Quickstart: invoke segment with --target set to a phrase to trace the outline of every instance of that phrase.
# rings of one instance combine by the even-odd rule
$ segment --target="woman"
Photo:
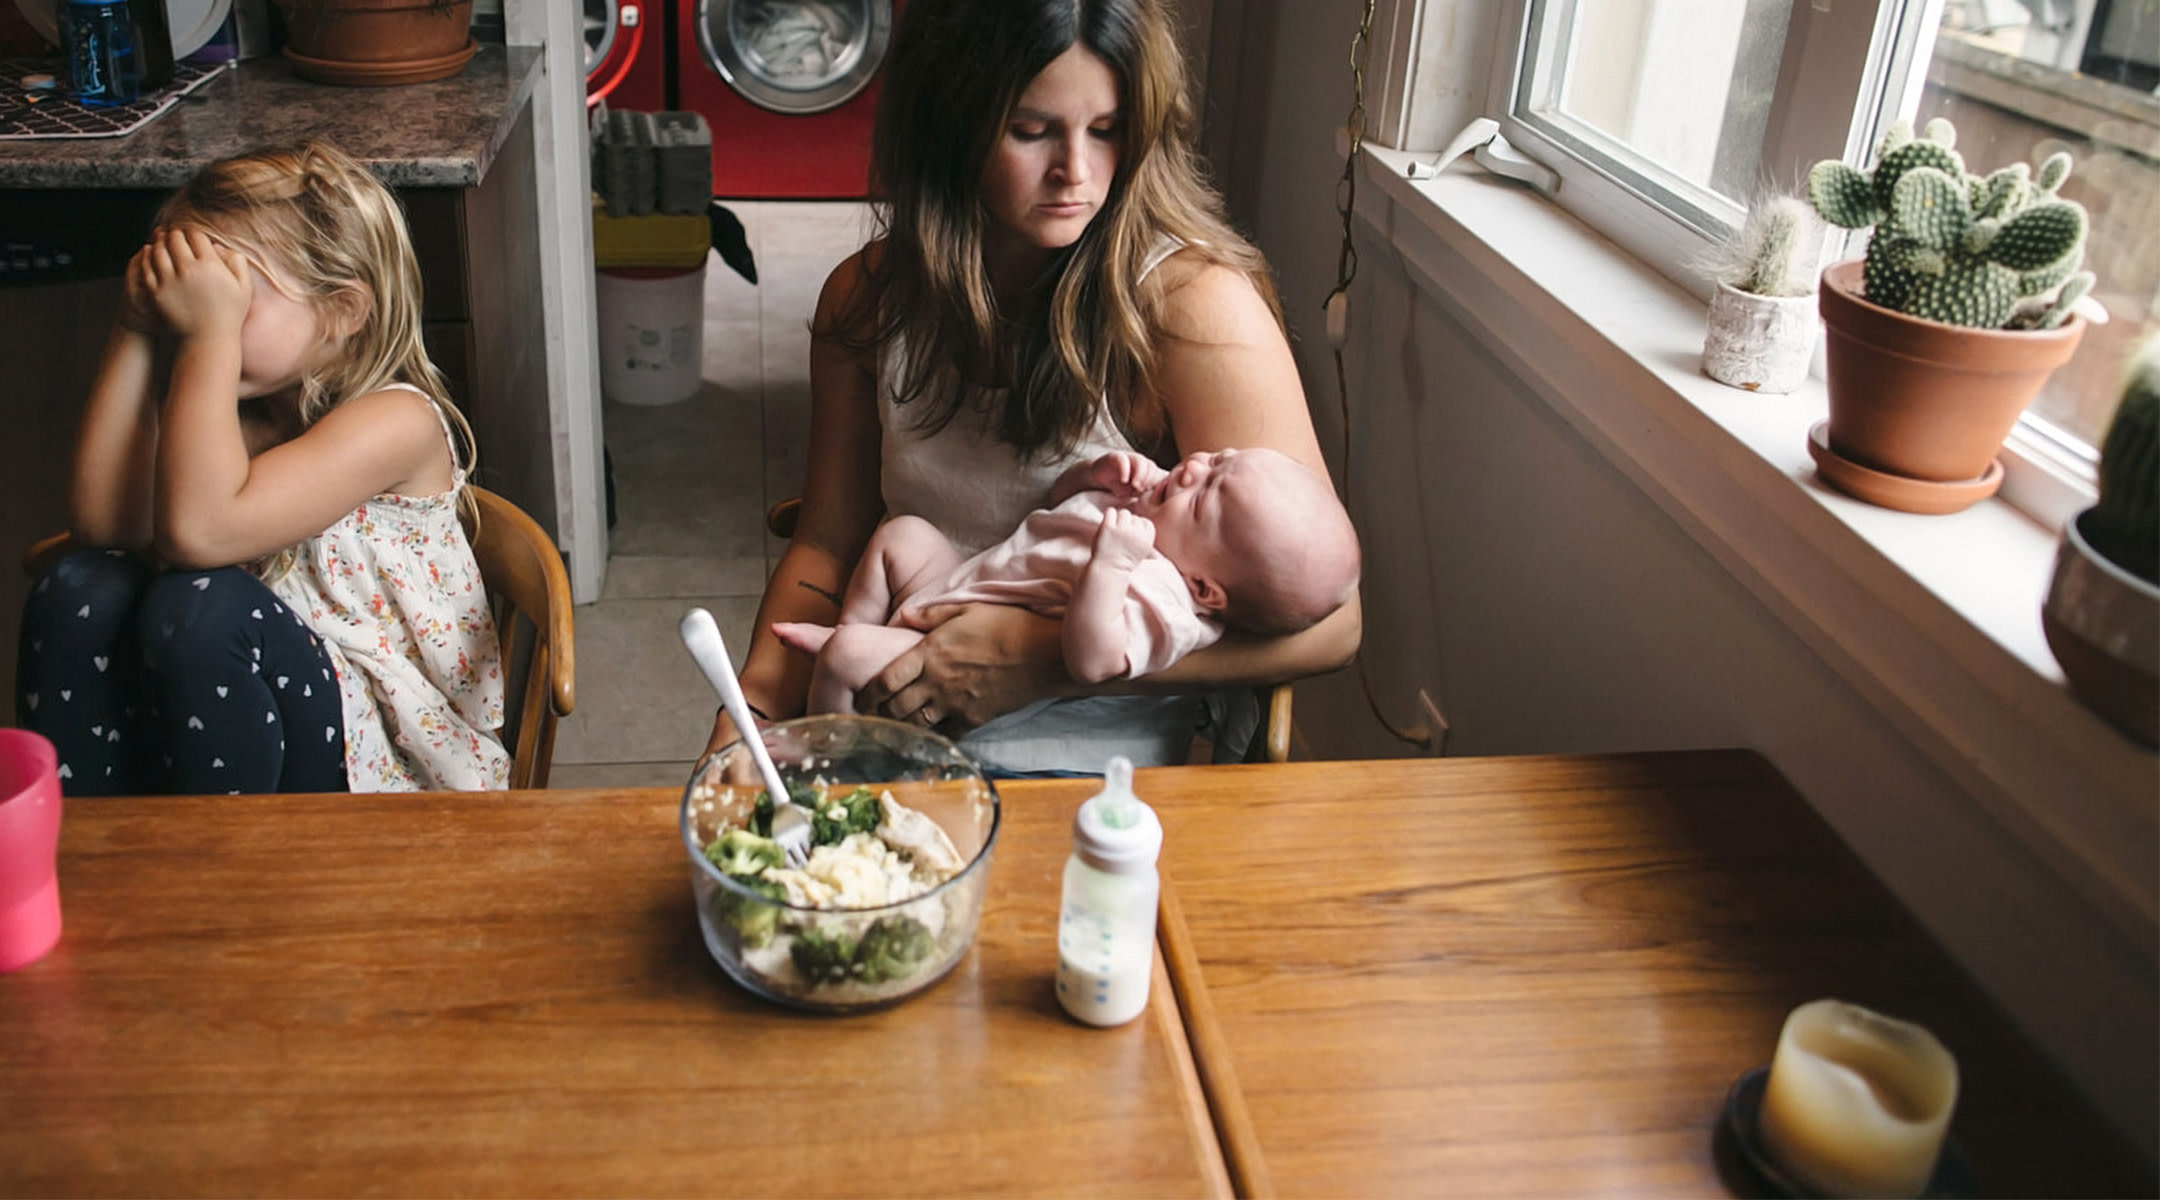
[[[833,623],[851,571],[884,515],[920,515],[968,554],[1005,537],[1071,464],[1129,447],[1167,464],[1195,451],[1267,446],[1326,476],[1264,261],[1229,228],[1193,160],[1182,63],[1158,0],[911,0],[899,22],[873,134],[873,172],[881,199],[882,236],[831,272],[813,317],[812,426],[808,476],[796,536],[765,591],[741,682],[761,718],[801,713],[812,659],[783,647],[770,631],[775,621]],[[1008,605],[961,605],[858,695],[858,708],[961,733],[970,752],[999,771],[1098,770],[1113,752],[1143,764],[1183,761],[1201,708],[1195,694],[1313,674],[1347,663],[1360,636],[1356,597],[1313,629],[1276,639],[1233,635],[1149,678],[1083,690],[1064,673],[1057,622]],[[734,736],[723,715],[711,745]]]

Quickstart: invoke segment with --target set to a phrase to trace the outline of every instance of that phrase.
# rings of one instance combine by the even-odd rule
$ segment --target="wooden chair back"
[[[497,629],[505,672],[506,708],[503,741],[512,754],[510,788],[517,789],[547,787],[559,719],[574,708],[574,631],[569,583],[561,555],[548,535],[528,514],[496,494],[474,485],[468,489],[478,504],[478,521],[469,533]]]
[[[1293,699],[1292,684],[1284,682],[1254,689],[1261,714],[1261,726],[1245,755],[1245,761],[1282,763],[1289,760]],[[801,497],[790,497],[775,504],[768,510],[766,521],[769,532],[782,539],[792,539],[798,521]]]
[[[25,553],[22,566],[26,574],[33,579],[40,578],[53,568],[73,547],[71,535],[66,530],[36,541]]]
[[[547,787],[558,721],[574,709],[574,641],[571,599],[565,566],[553,542],[531,517],[500,496],[476,486],[469,488],[478,508],[478,522],[466,524],[498,634],[505,674],[506,713],[501,738],[512,756],[509,786],[514,789]],[[74,547],[70,535],[64,531],[38,541],[26,553],[22,565],[31,578],[41,577]]]

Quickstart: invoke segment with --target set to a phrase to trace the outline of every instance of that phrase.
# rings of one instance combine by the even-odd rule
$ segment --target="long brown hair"
[[[991,423],[998,438],[1027,454],[1069,451],[1093,424],[1098,397],[1137,445],[1160,441],[1168,420],[1152,399],[1162,293],[1157,278],[1141,281],[1147,258],[1167,236],[1247,276],[1281,317],[1265,261],[1231,226],[1193,151],[1194,118],[1181,56],[1159,0],[911,0],[899,20],[873,127],[872,176],[883,240],[865,259],[866,284],[838,331],[823,331],[859,351],[908,347],[895,399],[921,405],[920,428],[941,429],[961,410],[969,384],[1010,383]],[[1020,312],[1001,311],[985,270],[980,185],[985,163],[1019,96],[1044,67],[1077,43],[1101,57],[1118,79],[1123,133],[1120,163],[1102,209],[1076,243],[1054,254],[1047,296]]]
[[[456,431],[456,467],[470,475],[476,443],[468,423],[449,398],[447,383],[424,350],[421,275],[398,200],[361,165],[331,144],[319,140],[288,148],[265,149],[210,163],[165,201],[155,220],[161,225],[202,225],[263,268],[273,286],[298,288],[297,297],[325,321],[335,318],[341,301],[358,296],[361,319],[324,367],[301,378],[298,416],[305,427],[345,400],[400,383],[420,389],[437,403]],[[468,517],[476,515],[471,498],[461,492],[459,504]]]

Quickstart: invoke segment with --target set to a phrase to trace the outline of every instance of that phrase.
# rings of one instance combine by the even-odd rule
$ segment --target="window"
[[[2041,428],[2087,446],[2099,440],[2118,396],[2121,363],[2139,339],[2160,328],[2160,169],[2160,0],[1967,0],[1947,3],[1919,105],[1919,119],[1946,116],[1959,130],[1959,147],[1972,165],[2039,160],[2060,149],[2072,154],[2076,166],[2062,193],[2086,207],[2091,221],[2086,262],[2097,277],[2093,295],[2109,312],[2110,321],[2090,329],[2073,362],[2056,372],[2030,412]]]
[[[1951,118],[1969,166],[1981,171],[2067,149],[2076,163],[2066,192],[2092,216],[2086,264],[2099,278],[2093,294],[2112,319],[2090,330],[2073,362],[2056,373],[2013,444],[2012,496],[2032,510],[2060,517],[2071,505],[2060,489],[2090,487],[2094,445],[2112,414],[2126,354],[2160,326],[2160,175],[2160,0],[1503,0],[1502,43],[1519,49],[1513,70],[1496,72],[1490,105],[1510,142],[1561,174],[1560,202],[1636,255],[1701,293],[1708,290],[1693,263],[1706,243],[1736,225],[1751,198],[1766,189],[1796,190],[1809,164],[1826,157],[1867,161],[1882,130],[1897,119]]]
[[[1507,139],[1562,175],[1561,203],[1669,275],[1707,295],[1708,286],[1691,265],[1706,242],[1736,227],[1750,201],[1766,189],[1796,190],[1808,165],[1871,141],[1857,131],[1874,125],[1874,110],[1855,114],[1857,96],[1907,107],[1906,87],[1887,87],[1896,74],[1873,66],[1876,26],[1920,5],[1896,0],[1509,0],[1501,35],[1520,46],[1515,70],[1495,76],[1492,101]]]
[[[1703,232],[1737,220],[1754,189],[1790,6],[1778,2],[1715,0],[1573,0],[1540,6],[1525,55],[1529,62],[1515,114],[1581,157],[1596,159],[1653,202]]]

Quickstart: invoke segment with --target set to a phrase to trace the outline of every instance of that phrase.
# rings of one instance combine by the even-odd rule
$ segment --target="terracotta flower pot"
[[[2089,508],[2065,527],[2042,616],[2044,634],[2072,690],[2088,707],[2149,746],[2160,742],[2160,588],[2128,572],[2091,548],[2081,529]]]
[[[282,52],[298,75],[319,82],[344,85],[377,86],[413,83],[448,77],[460,72],[478,49],[470,36],[471,0],[277,0],[285,18],[289,42]]]
[[[1988,475],[2003,442],[2050,373],[2071,357],[2085,330],[2082,316],[2052,330],[1982,330],[1912,317],[1870,303],[1861,296],[1862,263],[1857,260],[1832,265],[1824,271],[1819,302],[1826,329],[1829,403],[1828,444],[1836,455],[1871,470],[1926,482],[1964,485]]]

